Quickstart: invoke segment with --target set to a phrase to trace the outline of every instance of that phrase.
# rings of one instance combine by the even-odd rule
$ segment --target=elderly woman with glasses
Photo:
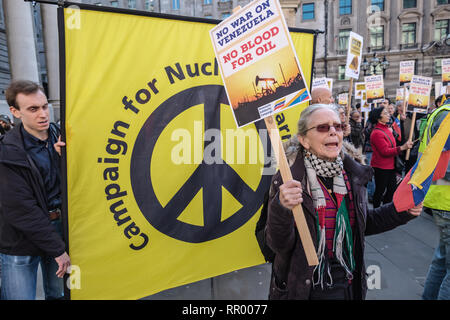
[[[287,154],[295,149],[296,157],[291,169],[294,180],[283,182],[279,172],[274,176],[269,194],[268,215],[266,230],[267,243],[275,253],[269,299],[300,299],[323,300],[337,299],[342,300],[364,299],[367,289],[364,261],[364,236],[390,230],[411,220],[421,212],[421,206],[412,208],[407,212],[397,212],[392,202],[375,210],[368,209],[367,200],[366,185],[372,175],[372,169],[358,163],[351,157],[341,151],[343,143],[343,127],[336,109],[328,105],[312,105],[304,110],[298,123],[298,133],[296,138],[287,149]],[[297,205],[301,205],[318,255],[319,265],[309,266],[299,237],[291,210]]]

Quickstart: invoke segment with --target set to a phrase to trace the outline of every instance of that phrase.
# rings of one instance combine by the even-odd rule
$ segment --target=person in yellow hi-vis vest
[[[439,228],[440,234],[440,239],[429,268],[422,298],[425,300],[450,300],[450,166],[449,164],[445,176],[431,185],[424,201],[424,207],[431,209],[436,224]],[[431,114],[427,122],[421,141],[419,152],[423,152],[430,140],[437,131],[442,121],[450,111],[450,98],[445,101],[444,97],[444,103]]]

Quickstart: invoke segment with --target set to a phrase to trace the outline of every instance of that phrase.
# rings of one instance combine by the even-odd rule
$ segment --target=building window
[[[442,75],[442,58],[437,58],[434,60],[434,64],[433,73],[435,75]]]
[[[383,50],[384,48],[384,26],[374,26],[376,27],[371,27],[369,31],[370,33],[370,49],[373,50]]]
[[[118,7],[119,5],[118,6],[118,1],[111,1],[110,3],[111,7]]]
[[[352,14],[352,0],[339,0],[339,14],[342,15]]]
[[[416,8],[417,6],[417,0],[403,0],[403,8],[405,9],[412,8]]]
[[[314,20],[315,18],[315,4],[313,3],[306,3],[302,5],[302,19],[305,20]]]
[[[212,4],[212,0],[204,0],[204,4],[207,5]]]
[[[373,7],[377,7],[380,9],[377,11],[384,11],[385,9],[385,3],[384,5],[385,1],[383,0],[371,0],[371,6]]]
[[[437,0],[437,4],[440,5],[446,4],[450,4],[450,0]]]
[[[449,28],[449,20],[437,20],[435,24],[434,39],[435,41],[439,41],[443,39],[450,33]]]
[[[136,7],[136,0],[128,0],[128,8],[131,9],[135,9]]]
[[[339,31],[338,40],[338,53],[343,54],[348,50],[348,44],[350,32],[353,30],[349,29],[344,29],[346,30],[341,30]]]
[[[175,10],[180,10],[180,0],[172,0],[172,9]]]
[[[416,44],[416,23],[406,23],[402,25],[402,47],[405,48],[410,48],[415,46]]]
[[[346,66],[344,65],[339,65],[338,68],[338,80],[349,80],[349,78],[345,76]]]
[[[153,0],[145,0],[145,10],[149,11],[152,10],[153,10]]]
[[[224,12],[226,13],[222,13],[222,19],[225,19],[231,16],[231,13],[229,12]]]

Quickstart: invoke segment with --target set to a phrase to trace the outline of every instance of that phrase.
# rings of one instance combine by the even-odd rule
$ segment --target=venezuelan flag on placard
[[[302,89],[287,105],[286,107],[288,107],[305,102],[305,99],[306,101],[308,97],[308,93],[306,89]]]
[[[283,98],[276,102],[274,109],[274,111],[281,109],[285,106],[285,104],[286,98]]]
[[[395,192],[393,200],[395,207],[398,212],[405,211],[418,205],[423,202],[432,182],[441,179],[445,174],[450,158],[450,112],[442,122],[438,130],[429,143],[423,154],[420,155],[415,165],[405,177],[400,185]]]

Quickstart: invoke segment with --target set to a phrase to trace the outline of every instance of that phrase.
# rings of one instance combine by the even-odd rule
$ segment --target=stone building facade
[[[349,82],[343,74],[346,61],[348,34],[351,30],[365,37],[364,56],[369,61],[375,53],[380,60],[386,59],[389,63],[389,68],[384,72],[386,92],[389,97],[394,97],[396,89],[399,85],[399,62],[405,60],[416,60],[416,74],[433,77],[436,82],[441,80],[440,60],[450,56],[450,38],[446,45],[445,37],[450,34],[450,0],[280,0],[287,22],[289,26],[324,31],[318,35],[314,73],[315,77],[329,77],[335,79],[334,88],[334,95],[348,91]],[[34,5],[14,0],[0,0],[0,104],[4,104],[4,91],[11,79],[23,77],[30,78],[40,82],[47,89],[51,102],[58,106],[59,96],[59,71],[58,71],[56,22],[51,20],[54,15],[50,10],[55,10],[55,6]],[[71,0],[75,2],[116,7],[214,19],[224,19],[232,13],[233,8],[247,5],[250,0]],[[23,43],[23,36],[17,36],[11,31],[8,38],[8,22],[12,31],[16,27],[21,33],[27,31],[35,40],[29,40],[28,52],[10,55]],[[383,73],[382,69],[371,67],[366,73]],[[24,68],[23,61],[30,65],[27,70],[19,70],[17,66]],[[16,12],[20,12],[17,20],[11,17]],[[29,15],[25,19],[25,11],[30,11]],[[45,21],[49,25],[45,29]]]
[[[375,53],[382,62],[385,58],[389,63],[389,67],[384,72],[386,93],[388,97],[393,98],[399,85],[399,67],[400,61],[409,60],[416,60],[416,74],[431,77],[436,81],[441,81],[441,73],[440,62],[442,58],[450,56],[450,42],[446,45],[444,39],[450,32],[450,0],[306,0],[299,3],[296,27],[317,28],[326,32],[318,37],[321,45],[317,46],[315,70],[315,77],[327,76],[335,79],[334,94],[347,92],[349,81],[345,79],[344,73],[346,60],[348,32],[352,31],[364,36],[364,57],[369,61]],[[305,16],[305,6],[314,7],[314,16],[311,20],[311,14]],[[383,70],[379,67],[375,70],[371,67],[365,74],[382,74]],[[363,82],[363,72],[359,80]]]
[[[251,0],[82,0],[82,3],[106,6],[143,10],[162,13],[205,18],[217,19],[221,20],[231,15],[234,8],[238,6],[242,7],[248,4]],[[280,0],[287,22],[289,26],[295,26],[297,12],[299,4],[299,0]]]
[[[334,95],[348,91],[349,82],[344,75],[346,59],[348,35],[350,30],[364,36],[364,56],[369,63],[374,54],[382,61],[386,59],[390,65],[384,72],[387,97],[394,97],[399,83],[399,63],[404,60],[416,60],[416,74],[433,77],[435,82],[441,80],[440,59],[450,56],[450,47],[443,41],[450,32],[450,0],[280,0],[287,22],[289,26],[324,31],[317,37],[316,56],[314,73],[316,77],[329,77],[334,79]],[[82,2],[99,5],[114,6],[172,14],[218,19],[224,19],[230,15],[234,7],[246,5],[250,0],[83,0]],[[380,65],[375,68],[371,66],[364,74],[384,73]],[[359,80],[363,81],[364,71]]]

